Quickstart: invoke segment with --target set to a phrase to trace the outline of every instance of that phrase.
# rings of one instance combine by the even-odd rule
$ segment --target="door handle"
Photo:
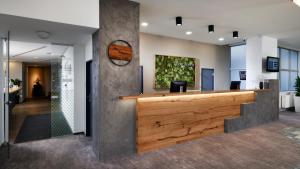
[[[6,105],[10,105],[14,102],[10,101],[6,101],[5,103]]]

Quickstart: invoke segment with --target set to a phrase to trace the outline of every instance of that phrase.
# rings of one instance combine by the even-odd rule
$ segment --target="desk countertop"
[[[205,94],[222,93],[242,92],[250,92],[248,91],[259,92],[270,91],[270,89],[261,89],[263,90],[258,89],[254,89],[252,90],[225,90],[207,91],[204,92],[200,91],[191,91],[179,93],[171,93],[165,92],[151,93],[147,93],[138,95],[126,96],[120,96],[119,98],[123,100],[134,99],[143,98],[158,97],[175,96],[179,96],[194,95]]]
[[[21,87],[11,87],[13,88],[9,88],[9,93],[11,93],[9,94],[14,93],[21,90],[23,88]],[[3,90],[5,94],[7,92],[5,88]]]

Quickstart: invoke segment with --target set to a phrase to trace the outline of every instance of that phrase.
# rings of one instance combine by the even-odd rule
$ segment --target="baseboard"
[[[83,132],[76,132],[78,133],[74,133],[74,135],[85,135],[85,133]]]

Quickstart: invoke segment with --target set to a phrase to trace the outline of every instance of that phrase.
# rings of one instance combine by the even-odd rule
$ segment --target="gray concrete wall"
[[[100,30],[98,35],[94,35],[94,41],[97,41],[97,36],[99,37],[99,42],[95,42],[93,61],[93,94],[93,114],[94,118],[93,135],[94,149],[98,157],[102,159],[119,155],[130,154],[135,153],[135,101],[123,101],[119,100],[119,96],[128,95],[134,95],[139,94],[140,89],[139,78],[139,4],[128,0],[100,0]],[[124,40],[129,42],[133,49],[133,59],[129,65],[122,67],[112,64],[107,55],[107,49],[109,44],[115,40]],[[100,54],[97,56],[97,51]]]
[[[260,91],[256,92],[256,101],[253,103],[242,104],[241,107],[241,116],[238,118],[230,119],[226,119],[225,122],[225,132],[228,133],[236,131],[247,128],[253,127],[270,122],[275,121],[279,119],[279,81],[277,80],[271,80],[270,79],[269,84],[270,91]]]
[[[99,59],[100,61],[99,54],[99,46],[100,48],[99,39],[99,31],[98,31],[93,34],[92,38],[93,44],[93,52],[92,71],[92,83],[91,87],[92,93],[92,111],[91,109],[92,115],[92,134],[91,132],[93,143],[93,149],[97,157],[98,156],[99,157],[100,150],[99,146],[100,138],[100,131],[95,129],[101,124],[99,124],[100,120],[100,95],[99,86],[100,76],[100,72]]]

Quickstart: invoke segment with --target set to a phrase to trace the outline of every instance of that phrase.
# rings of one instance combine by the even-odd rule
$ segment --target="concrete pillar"
[[[93,134],[93,140],[95,153],[100,159],[104,159],[119,155],[130,154],[135,153],[135,120],[135,105],[134,101],[123,101],[119,100],[119,96],[126,95],[134,95],[139,94],[140,89],[139,78],[139,4],[128,0],[100,0],[100,30],[94,34],[93,39],[94,50],[93,63]],[[116,40],[124,40],[129,42],[133,50],[133,60],[126,66],[120,67],[112,64],[107,55],[107,49],[109,44]]]

